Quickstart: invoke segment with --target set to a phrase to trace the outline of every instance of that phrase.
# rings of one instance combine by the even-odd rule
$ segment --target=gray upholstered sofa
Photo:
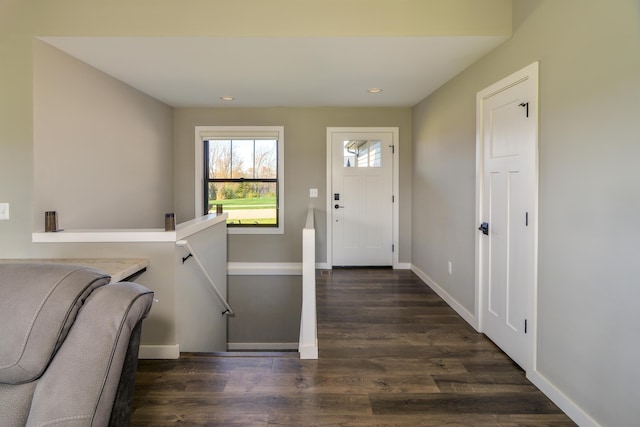
[[[141,322],[149,311],[153,300],[153,292],[137,284],[125,282],[110,284],[107,274],[91,268],[58,264],[0,262],[0,426],[125,426],[129,423],[140,336]]]

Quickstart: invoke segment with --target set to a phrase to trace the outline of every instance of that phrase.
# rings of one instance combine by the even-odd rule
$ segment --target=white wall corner
[[[465,307],[456,300],[434,281],[425,273],[413,264],[411,264],[411,270],[437,294],[452,308],[468,323],[477,331],[479,332],[479,324],[478,317],[469,312]]]

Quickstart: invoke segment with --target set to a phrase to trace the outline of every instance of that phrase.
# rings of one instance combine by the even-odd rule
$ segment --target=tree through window
[[[222,205],[224,211],[229,214],[228,225],[232,227],[279,227],[279,200],[278,139],[273,137],[252,138],[248,137],[219,137],[203,138],[205,184],[205,213],[215,213],[218,205]]]

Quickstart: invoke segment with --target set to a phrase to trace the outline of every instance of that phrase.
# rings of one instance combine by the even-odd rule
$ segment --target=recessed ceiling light
[[[372,93],[379,93],[383,91],[383,89],[379,88],[374,88],[376,87],[367,89],[367,92]]]
[[[224,96],[220,97],[221,100],[226,101],[233,101],[234,99],[234,97],[230,96]]]

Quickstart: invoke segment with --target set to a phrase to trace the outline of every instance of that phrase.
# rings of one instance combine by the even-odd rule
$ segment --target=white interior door
[[[331,136],[332,183],[329,194],[330,200],[332,236],[332,266],[391,266],[393,262],[393,158],[394,147],[393,134],[389,132],[333,132]]]
[[[490,338],[517,363],[526,370],[533,366],[534,348],[536,266],[537,162],[537,100],[537,64],[535,64],[536,78],[517,76],[481,92],[478,97],[480,116],[480,141],[482,161],[480,211],[479,251],[481,299],[481,329]]]

